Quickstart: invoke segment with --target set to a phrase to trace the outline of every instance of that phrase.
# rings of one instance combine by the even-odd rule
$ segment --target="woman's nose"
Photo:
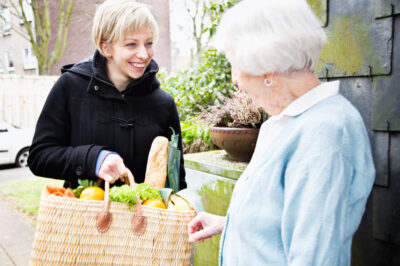
[[[141,59],[146,59],[148,58],[148,54],[147,50],[145,46],[140,46],[137,52],[137,57]]]

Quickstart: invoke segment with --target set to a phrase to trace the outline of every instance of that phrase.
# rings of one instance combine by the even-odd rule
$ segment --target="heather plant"
[[[250,98],[243,92],[238,89],[236,89],[230,97],[224,97],[223,103],[210,106],[202,111],[199,116],[201,120],[205,121],[208,125],[213,126],[219,127],[250,128],[259,128],[263,122],[267,119],[267,114],[260,108],[256,107]]]

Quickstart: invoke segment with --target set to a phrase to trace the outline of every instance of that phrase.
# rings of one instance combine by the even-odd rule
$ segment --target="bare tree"
[[[193,41],[194,47],[190,50],[191,60],[191,67],[195,66],[200,60],[203,51],[207,48],[210,37],[214,34],[216,27],[219,23],[221,15],[225,10],[233,6],[238,0],[194,0],[188,1],[172,0],[172,2],[176,1],[174,6],[183,5],[186,11],[183,17],[179,19],[180,23],[176,27],[181,31],[187,31],[187,36]],[[185,25],[186,23],[190,25]]]
[[[176,6],[181,6],[184,11],[182,14],[179,14],[180,18],[177,26],[180,31],[185,33],[185,34],[192,42],[194,47],[190,51],[191,63],[192,67],[198,63],[200,54],[206,45],[208,40],[208,34],[205,30],[209,21],[210,21],[207,13],[204,11],[209,2],[214,0],[193,0],[189,1],[173,0],[174,4],[171,5]]]
[[[87,19],[83,27],[67,41],[69,29],[72,23],[72,15],[81,11],[75,10],[76,0],[58,0],[54,1],[44,0],[2,0],[2,7],[10,6],[12,15],[19,18],[23,24],[25,31],[20,30],[18,27],[13,27],[12,30],[27,39],[32,46],[32,50],[38,61],[39,73],[41,75],[49,74],[50,68],[60,59],[64,52],[66,47],[74,41],[80,34],[86,30],[89,25],[88,13],[81,14],[80,16],[74,16],[77,18],[75,22],[79,23],[83,19]],[[58,11],[54,14],[50,14],[51,5],[57,3]],[[27,13],[31,8],[33,16],[33,21],[30,20]],[[53,37],[55,39],[54,46],[50,46],[50,42]]]
[[[206,0],[193,0],[195,1],[188,1],[192,2],[192,6],[187,6],[187,11],[189,15],[192,22],[192,37],[195,42],[195,49],[191,51],[192,62],[199,56],[205,44],[207,35],[205,32],[206,24],[208,18],[205,9],[207,5],[208,1]]]

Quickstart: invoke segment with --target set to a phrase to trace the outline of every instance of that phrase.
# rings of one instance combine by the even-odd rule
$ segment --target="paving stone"
[[[24,266],[29,265],[29,259],[33,241],[34,227],[28,223],[26,219],[8,205],[4,200],[0,199],[0,236],[1,234],[0,243],[0,265],[4,266],[13,265],[13,266],[18,265]]]
[[[13,266],[15,265],[11,260],[9,256],[4,250],[2,246],[0,246],[0,265],[5,266]]]
[[[14,257],[13,255],[13,259],[16,265],[19,266],[28,266],[29,264],[30,257],[30,253],[25,253]]]
[[[19,243],[13,245],[7,246],[6,250],[9,255],[14,258],[14,257],[25,254],[26,253],[32,249],[33,240],[26,240],[26,241]]]

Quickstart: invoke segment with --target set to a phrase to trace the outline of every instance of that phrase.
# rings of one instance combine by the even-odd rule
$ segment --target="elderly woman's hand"
[[[202,241],[215,235],[221,233],[225,225],[226,221],[226,217],[214,215],[209,213],[204,212],[200,212],[188,225],[189,241],[190,242]]]
[[[128,170],[125,165],[122,158],[117,154],[113,153],[107,155],[101,165],[99,170],[99,174],[98,174],[100,178],[111,183],[113,183],[119,179],[124,179],[124,177],[128,175]]]

